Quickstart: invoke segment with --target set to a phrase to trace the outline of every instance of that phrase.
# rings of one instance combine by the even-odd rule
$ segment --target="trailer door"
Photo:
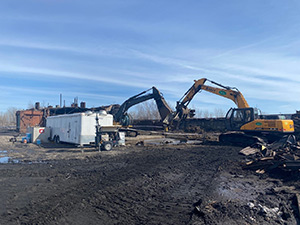
[[[77,137],[78,133],[77,134],[78,127],[77,129],[78,123],[78,122],[77,118],[74,118],[71,125],[70,134],[70,139],[72,143],[76,143],[78,142],[77,138],[78,139]]]

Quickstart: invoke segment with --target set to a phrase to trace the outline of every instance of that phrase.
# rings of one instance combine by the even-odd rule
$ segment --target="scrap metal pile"
[[[286,170],[294,171],[300,169],[300,147],[293,135],[287,135],[280,139],[270,144],[267,144],[263,142],[259,142],[245,148],[240,151],[240,153],[246,156],[248,161],[244,167],[246,169],[251,169],[255,170],[259,173],[263,173],[278,168]]]

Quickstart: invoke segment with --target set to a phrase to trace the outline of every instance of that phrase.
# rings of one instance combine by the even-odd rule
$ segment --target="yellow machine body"
[[[241,126],[240,130],[243,131],[263,131],[270,132],[289,133],[293,133],[294,131],[294,125],[293,120],[286,119],[282,120],[278,119],[277,120],[273,119],[257,119],[255,120],[254,120]]]

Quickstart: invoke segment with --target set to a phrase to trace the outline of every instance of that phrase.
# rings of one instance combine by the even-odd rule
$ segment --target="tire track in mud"
[[[7,224],[61,224],[65,223],[72,224],[81,224],[85,223],[94,224],[188,224],[193,210],[193,204],[201,198],[207,198],[214,190],[214,179],[218,174],[219,168],[231,158],[232,150],[222,153],[223,149],[213,146],[206,146],[188,147],[184,146],[173,148],[160,148],[152,149],[148,148],[130,153],[118,155],[113,157],[95,157],[86,161],[80,160],[56,161],[47,175],[47,169],[42,166],[41,175],[49,180],[49,186],[37,191],[40,197],[44,192],[45,197],[41,199],[34,199],[25,207],[17,208],[10,213],[2,216]],[[23,171],[21,176],[32,175],[38,176],[39,172],[28,169],[28,174]]]

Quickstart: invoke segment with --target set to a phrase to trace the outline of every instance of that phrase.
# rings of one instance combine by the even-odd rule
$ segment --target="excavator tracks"
[[[265,144],[266,142],[264,139],[257,136],[249,135],[242,132],[236,132],[232,131],[234,132],[228,132],[224,133],[219,136],[219,142],[226,145],[230,145],[239,146],[243,147],[250,146],[256,143]]]

